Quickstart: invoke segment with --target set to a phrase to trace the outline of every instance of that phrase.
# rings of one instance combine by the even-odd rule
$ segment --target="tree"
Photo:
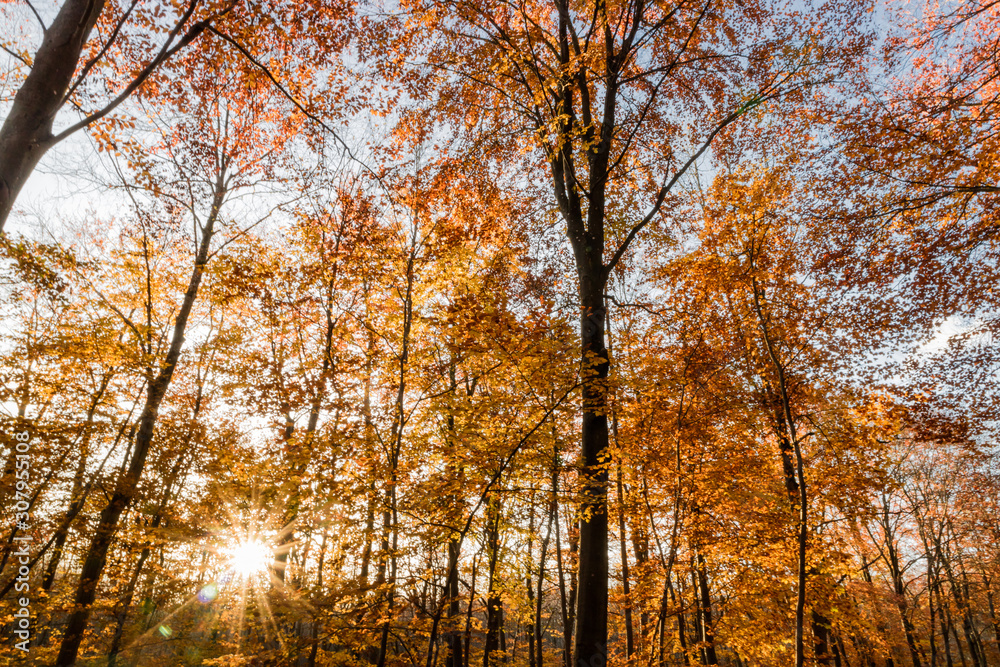
[[[225,78],[206,82],[194,112],[171,127],[162,128],[159,164],[148,155],[141,158],[146,171],[140,175],[151,186],[154,208],[145,209],[134,199],[135,213],[140,222],[141,236],[137,241],[143,260],[146,299],[141,308],[145,318],[136,320],[109,301],[108,305],[132,334],[144,360],[145,396],[127,465],[115,483],[114,490],[101,515],[85,557],[74,600],[76,606],[69,619],[56,664],[74,665],[120,517],[132,502],[154,440],[154,431],[162,405],[180,361],[187,329],[209,261],[218,252],[212,248],[218,227],[224,226],[223,206],[234,190],[247,186],[249,177],[262,168],[274,144],[260,140],[268,124],[274,124],[276,109],[267,107],[268,99],[225,95]],[[187,281],[180,280],[183,290],[170,335],[158,334],[158,309],[152,297],[161,290],[154,288],[153,238],[162,223],[156,217],[163,216],[167,229],[192,225],[192,237],[166,244],[167,249],[191,244],[192,266]],[[174,178],[161,185],[152,185],[165,176]],[[215,74],[210,66],[205,76]]]
[[[239,0],[185,0],[181,3],[156,0],[150,3],[97,0],[64,0],[48,26],[29,0],[30,19],[24,11],[22,19],[37,21],[43,36],[34,56],[29,56],[29,46],[5,43],[4,50],[26,72],[0,130],[0,228],[2,232],[17,196],[43,156],[54,146],[79,131],[90,128],[102,144],[128,141],[129,120],[112,115],[131,97],[150,98],[179,78],[197,76],[192,59],[177,57],[193,49],[208,58],[221,58],[220,45],[231,51],[230,57],[245,60],[243,85],[253,86],[258,72],[262,72],[290,98],[301,104],[289,89],[311,75],[312,68],[336,69],[339,53],[350,34],[352,3],[296,2],[292,10]],[[309,68],[298,67],[291,80],[279,80],[289,72],[255,58],[255,51],[287,52],[299,50],[309,55]],[[56,127],[57,116],[72,107],[80,116],[61,129]],[[322,107],[327,110],[350,101],[336,96]],[[317,101],[310,113],[322,114]],[[5,0],[4,5],[21,4],[13,0]],[[335,82],[336,77],[327,72],[326,79]]]
[[[426,62],[427,77],[439,83],[435,101],[438,116],[432,122],[409,115],[405,123],[431,135],[436,121],[469,135],[474,160],[515,159],[522,147],[530,151],[525,166],[532,179],[543,178],[562,218],[575,261],[580,314],[581,362],[583,368],[581,458],[584,468],[575,662],[605,661],[607,656],[608,440],[606,380],[610,369],[605,340],[605,290],[610,272],[620,263],[642,230],[661,217],[680,180],[722,132],[752,108],[782,96],[817,75],[825,58],[839,51],[815,39],[796,43],[788,36],[796,30],[816,35],[825,18],[793,27],[779,23],[766,3],[745,6],[711,2],[657,6],[638,1],[615,5],[599,2],[577,7],[563,2],[533,6],[486,5],[455,2],[429,5],[414,1],[403,6],[421,20],[399,24],[389,61],[408,78],[403,62]],[[475,122],[466,112],[471,105],[483,115]],[[763,55],[776,50],[787,54],[781,61]],[[510,134],[498,134],[492,128],[510,126]],[[755,34],[771,38],[754,42]]]
[[[31,60],[6,49],[29,69],[12,102],[11,108],[0,130],[0,233],[10,213],[14,201],[41,158],[54,145],[105,117],[143,85],[152,73],[176,53],[200,36],[211,23],[232,10],[236,2],[217,3],[216,7],[200,0],[192,0],[178,9],[164,3],[153,9],[137,8],[139,2],[133,2],[127,7],[105,1],[65,0],[50,24],[46,25],[31,3],[27,3],[42,29],[43,40]],[[56,115],[69,104],[79,108],[95,76],[110,66],[110,56],[128,53],[127,41],[136,38],[135,32],[163,30],[164,40],[156,54],[140,65],[137,73],[107,102],[95,110],[85,111],[83,118],[63,130],[54,131]],[[168,12],[172,15],[165,31],[159,18]],[[99,39],[90,39],[96,26],[100,26]],[[109,83],[118,77],[117,72],[105,75]]]
[[[213,4],[200,0],[177,40],[213,9],[220,12],[196,39],[156,67],[130,97],[88,127],[110,179],[95,170],[79,197],[91,205],[51,220],[18,216],[18,232],[0,238],[0,420],[20,443],[30,430],[34,455],[27,468],[13,438],[0,439],[0,596],[18,605],[26,567],[32,599],[32,661],[48,664],[100,661],[149,665],[267,663],[542,667],[592,665],[898,665],[982,667],[999,659],[997,484],[991,352],[993,250],[988,190],[990,105],[937,104],[968,81],[962,54],[991,53],[993,5],[941,9],[881,41],[866,33],[866,6],[847,0],[808,7],[780,2],[620,3],[409,1],[387,7],[302,2]],[[79,59],[100,55],[67,102],[101,109],[157,56],[175,9],[142,26],[160,3],[106,4]],[[890,81],[875,60],[882,49],[929,56]],[[978,317],[964,336],[923,346],[945,316]],[[865,107],[865,80],[881,85],[886,105]],[[7,62],[30,58],[20,41],[10,41]],[[9,642],[0,660],[21,658]]]

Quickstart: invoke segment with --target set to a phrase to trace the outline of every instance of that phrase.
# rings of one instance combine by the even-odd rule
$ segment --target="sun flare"
[[[266,572],[273,560],[271,549],[266,545],[256,540],[243,541],[232,549],[229,562],[230,566],[236,575],[243,578],[247,578]]]

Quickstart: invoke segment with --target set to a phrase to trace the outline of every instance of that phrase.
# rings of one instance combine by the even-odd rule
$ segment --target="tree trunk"
[[[389,460],[389,477],[383,516],[382,552],[379,565],[379,584],[384,584],[388,574],[388,586],[385,595],[387,609],[386,614],[390,618],[394,606],[396,578],[398,537],[397,491],[399,459],[406,419],[405,407],[406,385],[413,311],[414,273],[417,249],[417,232],[414,228],[406,266],[406,287],[403,299],[403,326],[400,353],[398,357],[398,386]],[[390,623],[387,619],[382,625],[378,654],[376,663],[378,667],[386,667]]]
[[[704,665],[719,665],[714,642],[713,621],[710,591],[705,560],[704,556],[699,552],[696,556],[697,586],[696,597],[699,601],[701,638],[703,645]]]
[[[478,564],[478,556],[472,560],[473,562],[470,580],[469,593],[469,600],[466,613],[466,619],[464,631],[464,660],[463,667],[468,667],[469,662],[472,627],[472,623],[473,611],[475,607],[476,591],[476,580]]]
[[[30,71],[15,96],[9,113],[0,130],[0,231],[1,233],[16,198],[41,158],[53,143],[52,129],[55,116],[63,105],[83,49],[105,5],[104,0],[65,0],[51,25],[45,30],[42,43],[35,55]]]
[[[553,495],[549,508],[547,520],[546,534],[542,541],[539,559],[537,588],[535,598],[534,621],[532,629],[537,656],[534,662],[537,667],[544,667],[544,661],[542,631],[542,621],[543,589],[545,577],[545,564],[552,533],[553,519],[558,510],[558,499]]]
[[[311,627],[310,636],[311,647],[307,662],[307,667],[315,667],[318,651],[318,633],[320,621],[318,614],[314,614]],[[320,555],[317,567],[317,577],[316,588],[322,595],[323,585],[323,572],[329,529],[324,527],[320,549]]]
[[[119,603],[119,608],[116,613],[116,630],[110,647],[108,651],[108,667],[114,667],[120,650],[125,625],[134,594],[136,585],[144,564],[152,551],[148,544],[143,547],[132,575],[127,583],[124,595]],[[184,460],[187,447],[190,443],[190,437],[182,452],[169,473],[165,490],[150,522],[150,527],[154,532],[161,524],[163,515],[173,491],[173,486],[179,476]],[[196,403],[194,419],[196,418],[201,403],[199,399]]]
[[[836,659],[831,650],[829,626],[829,620],[815,609],[811,609],[811,627],[814,637],[814,648],[816,659],[818,665],[829,665]]]
[[[631,536],[636,565],[638,570],[637,578],[640,586],[645,586],[645,573],[649,556],[649,538],[644,526],[639,525],[640,521],[636,520],[632,527]],[[650,621],[650,614],[644,604],[639,615],[639,651],[647,650]],[[643,596],[641,591],[637,597]]]
[[[994,641],[999,656],[1000,654],[1000,625],[995,607],[993,591],[991,585],[992,581],[984,572],[983,577],[991,622],[994,632]]]
[[[890,533],[887,532],[886,547],[889,567],[892,580],[896,603],[904,629],[904,634],[914,667],[922,667],[919,657],[914,634],[914,628],[909,618],[905,596],[905,589],[898,557],[897,550]],[[888,530],[888,514],[889,510],[888,503],[885,501],[883,520],[887,525],[883,526]]]
[[[371,461],[369,472],[370,477],[369,492],[367,498],[366,520],[364,534],[364,546],[361,560],[360,577],[363,590],[367,590],[369,583],[369,570],[373,546],[376,494],[375,480],[377,471],[375,430],[372,417],[371,404],[372,369],[374,354],[374,334],[369,328],[365,361],[365,377],[363,393],[363,407],[365,452]],[[364,288],[365,316],[367,322],[370,318],[369,295],[369,287],[366,281]]]
[[[935,562],[933,556],[927,547],[926,540],[924,540],[925,552],[927,559],[927,564],[926,577],[927,581],[926,588],[928,592],[928,611],[929,615],[928,628],[929,639],[931,656],[930,661],[930,667],[937,667],[937,647],[935,625],[936,618],[935,616],[936,610],[933,597],[935,585],[933,574],[935,566]],[[922,526],[920,532],[923,538]]]
[[[941,583],[939,578],[936,588],[938,609],[940,614],[940,621],[946,665],[948,667],[954,667],[951,649],[951,637],[950,639],[951,627],[950,616],[947,612],[944,600],[944,596],[941,590]]]
[[[464,534],[453,530],[449,538],[448,547],[448,569],[445,592],[445,598],[447,609],[447,625],[446,640],[449,650],[446,665],[450,667],[463,667],[464,661],[461,631],[459,625],[461,610],[459,587],[459,562]],[[448,445],[452,458],[447,467],[448,475],[457,489],[464,488],[464,467],[458,462],[460,443],[457,435],[455,415],[450,413],[447,420],[449,437]],[[460,493],[452,493],[449,499],[452,526],[460,524],[465,514],[465,503]],[[456,363],[453,357],[449,364],[450,389],[453,400],[457,400],[457,384]],[[467,388],[467,395],[471,396],[475,388],[474,384]]]
[[[986,655],[980,633],[975,627],[971,602],[972,598],[968,577],[964,565],[964,561],[960,551],[957,555],[957,562],[960,574],[963,597],[965,606],[964,613],[964,622],[966,629],[966,633],[970,643],[970,650],[973,654],[974,662],[981,667],[987,667]]]
[[[534,590],[534,584],[531,574],[531,566],[534,555],[533,551],[535,528],[535,509],[536,503],[533,494],[529,502],[529,519],[527,549],[527,561],[528,565],[525,580],[528,608],[532,611],[525,626],[528,646],[528,667],[536,667],[534,620],[535,595]],[[539,561],[544,564],[544,549]]]
[[[619,502],[618,520],[619,538],[619,546],[622,570],[623,592],[625,599],[624,617],[626,636],[626,659],[631,659],[635,649],[633,628],[632,607],[633,602],[631,592],[629,576],[628,553],[626,544],[625,499],[621,465],[619,460],[617,472],[617,491]],[[617,423],[614,430],[617,431]]]
[[[958,611],[961,615],[963,632],[966,638],[974,667],[985,667],[981,660],[977,649],[969,604],[955,575],[951,564],[952,560],[949,552],[943,562],[945,571],[948,578],[950,589],[955,600]],[[958,639],[956,630],[956,642],[958,646],[960,658],[963,664],[966,664],[964,653],[961,643]]]
[[[486,601],[487,609],[487,619],[483,658],[483,667],[506,663],[506,656],[503,652],[504,635],[503,618],[503,603],[497,579],[497,566],[500,560],[500,528],[501,518],[499,494],[494,491],[487,502],[486,529],[486,540],[488,575],[488,588]]]
[[[556,542],[555,546],[557,583],[559,587],[560,599],[560,606],[563,634],[563,667],[570,667],[572,659],[572,632],[573,626],[572,607],[573,603],[571,594],[568,597],[565,582],[565,572],[562,549],[561,526],[558,503],[558,483],[559,467],[558,444],[553,446],[553,461],[551,475],[551,485],[553,498],[557,500],[554,512],[555,532]]]
[[[678,609],[677,618],[677,630],[678,640],[683,656],[683,665],[689,665],[690,661],[688,651],[688,647],[684,608],[684,603],[683,596],[675,591],[670,579],[668,578],[665,585],[669,594],[672,604]],[[661,664],[665,664],[664,646],[665,628],[661,629],[660,656],[660,660]]]
[[[464,663],[461,631],[458,624],[461,611],[459,591],[459,581],[458,562],[460,554],[460,544],[458,538],[454,537],[449,540],[448,549],[449,573],[446,588],[446,594],[448,602],[448,628],[446,636],[449,649],[447,663],[448,667],[463,667]]]
[[[169,387],[183,347],[185,331],[209,257],[210,243],[226,191],[225,165],[217,178],[211,211],[206,221],[191,277],[176,319],[169,348],[161,368],[148,384],[146,401],[139,420],[135,443],[126,473],[119,478],[110,501],[102,511],[93,537],[84,561],[74,601],[74,610],[70,615],[57,659],[58,667],[72,667],[75,663],[96,595],[97,587],[104,570],[109,550],[121,516],[133,499],[151,446],[159,409]]]
[[[763,309],[763,290],[759,288],[756,278],[752,278],[753,302],[767,353],[777,377],[781,410],[780,415],[786,430],[786,434],[779,434],[779,440],[785,436],[791,449],[795,456],[795,481],[797,485],[798,496],[796,506],[798,513],[797,588],[797,599],[795,613],[796,632],[795,639],[795,667],[803,667],[805,662],[804,643],[804,621],[806,601],[806,556],[808,541],[808,498],[804,475],[804,467],[801,445],[796,433],[796,425],[793,417],[785,374],[785,368],[778,356],[778,352],[769,332],[769,316],[765,316]],[[786,466],[786,487],[791,489]]]
[[[334,330],[333,307],[334,290],[338,269],[338,263],[334,261],[330,278],[327,283],[324,307],[326,318],[326,328],[324,338],[323,358],[318,385],[312,398],[307,426],[300,442],[289,452],[292,462],[290,473],[291,490],[283,519],[283,528],[275,552],[275,572],[280,582],[285,583],[288,558],[295,542],[295,524],[297,520],[302,498],[302,488],[301,479],[311,461],[311,451],[333,363],[333,336]],[[340,240],[339,235],[333,253],[339,252]]]
[[[582,429],[582,467],[581,472],[578,579],[574,664],[603,664],[607,658],[608,552],[608,510],[607,506],[609,477],[605,459],[609,442],[609,436],[606,412],[606,382],[610,371],[604,332],[605,310],[603,291],[605,283],[599,269],[592,270],[578,265],[582,310],[580,327],[582,351],[581,355],[583,404]]]

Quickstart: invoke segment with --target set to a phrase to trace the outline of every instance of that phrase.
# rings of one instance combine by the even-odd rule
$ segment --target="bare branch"
[[[319,125],[331,135],[350,159],[358,164],[381,184],[383,183],[381,176],[354,154],[349,145],[341,138],[337,132],[324,121],[306,108],[277,78],[268,67],[256,58],[243,46],[232,37],[221,32],[212,26],[207,26],[208,30],[233,46],[256,67],[265,74],[283,96],[287,99],[302,113],[308,118]]]
[[[116,39],[131,13],[137,5],[139,0],[132,0],[132,2],[117,24],[101,49],[92,59],[85,64],[76,80],[69,88],[63,98],[63,104],[67,101],[81,84],[94,66],[102,59]]]
[[[177,52],[189,44],[210,26],[212,21],[229,12],[235,4],[233,0],[223,10],[207,18],[192,25],[175,45],[170,46],[193,12],[196,5],[194,2],[185,14],[169,34],[167,40],[156,57],[145,67],[119,95],[103,108],[92,113],[80,121],[51,138],[48,143],[52,145],[108,115],[123,102],[134,92],[141,87],[157,68]]]
[[[25,4],[29,7],[34,16],[44,32],[47,32],[48,28],[45,24],[41,17],[30,0],[24,0]]]

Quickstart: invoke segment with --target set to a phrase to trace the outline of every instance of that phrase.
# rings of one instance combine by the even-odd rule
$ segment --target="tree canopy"
[[[401,0],[252,2],[248,0],[0,1],[0,333],[0,560],[2,664],[76,665],[667,666],[985,667],[1000,663],[1000,450],[997,446],[1000,238],[997,225],[1000,2],[801,0]]]

